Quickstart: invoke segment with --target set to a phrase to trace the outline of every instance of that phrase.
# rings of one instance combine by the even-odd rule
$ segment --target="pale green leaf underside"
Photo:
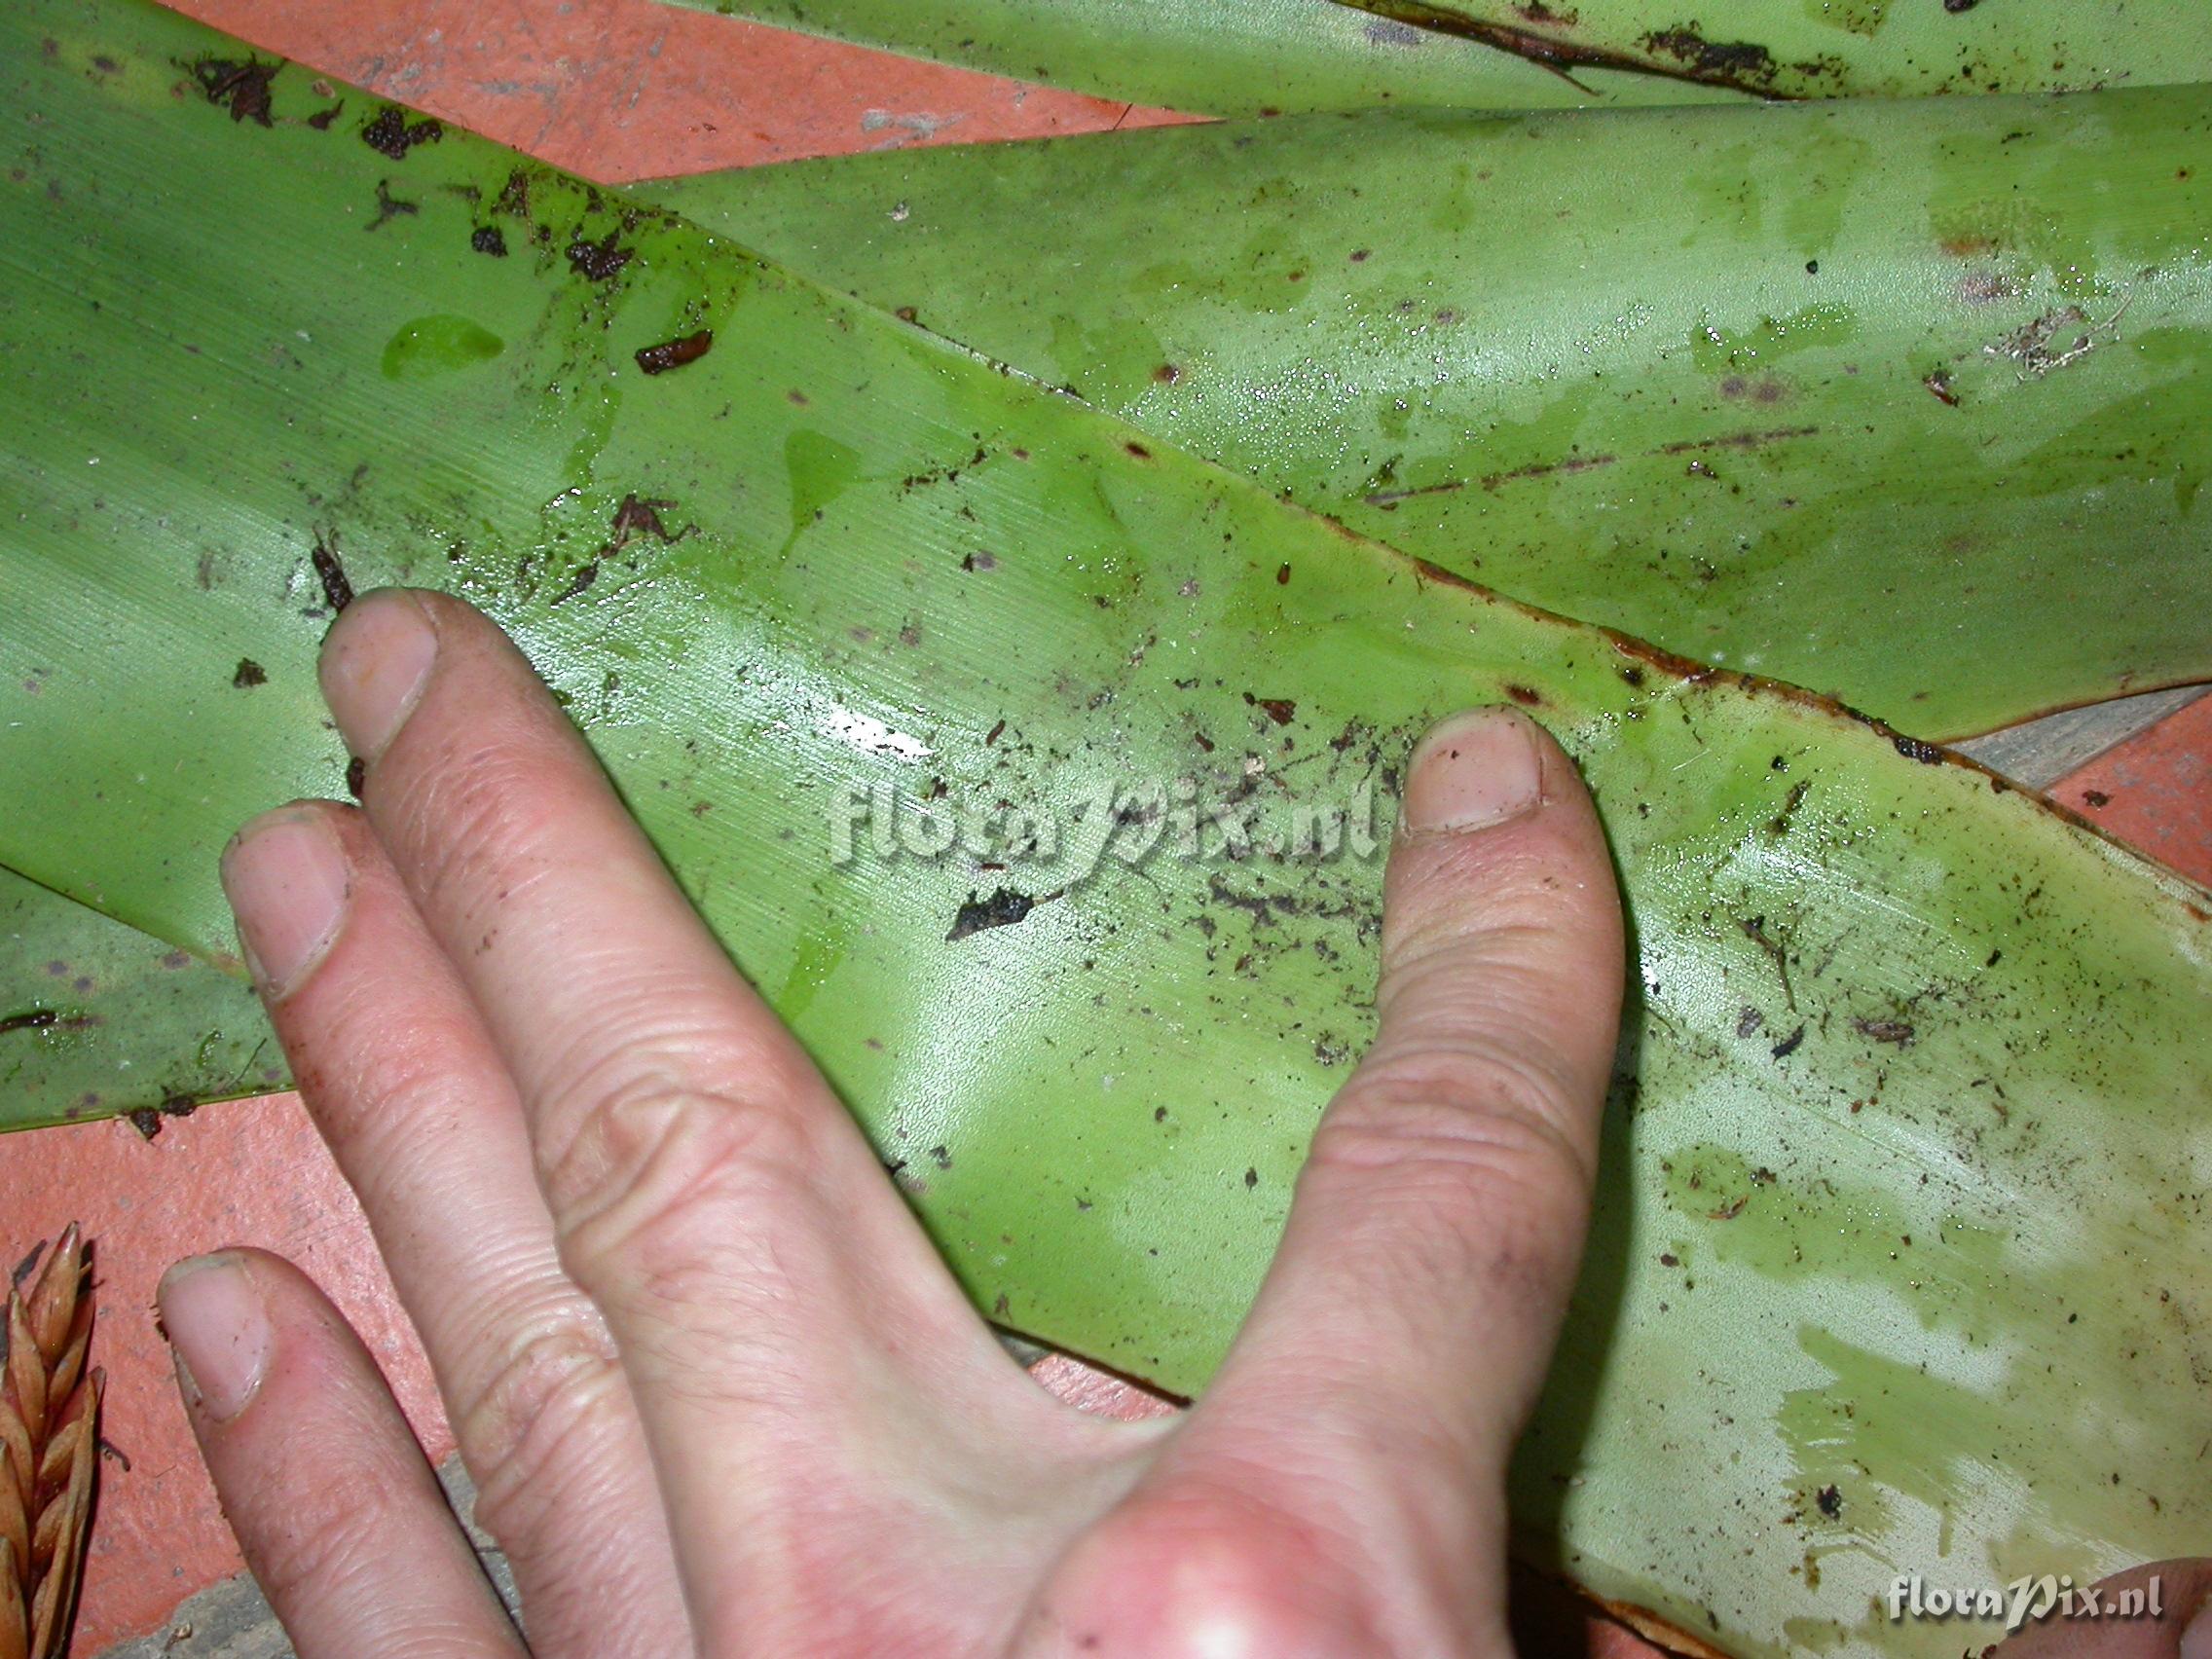
[[[633,192],[1086,399],[1402,549],[1546,608],[1623,629],[1684,654],[1811,686],[1920,734],[1949,738],[1996,728],[2048,709],[2212,675],[2212,289],[2199,230],[2212,206],[2212,93],[2193,88],[2107,98],[1987,99],[1512,117],[1391,112],[855,157],[654,183]]]
[[[10,184],[0,199],[0,344],[18,415],[0,447],[0,862],[211,959],[229,940],[213,855],[246,811],[342,779],[312,674],[325,612],[308,550],[335,542],[357,583],[428,580],[470,596],[510,626],[562,693],[700,908],[856,1107],[972,1294],[1015,1325],[1183,1389],[1203,1382],[1270,1250],[1312,1120],[1368,1031],[1379,866],[1365,861],[1108,859],[1086,878],[1081,834],[1050,867],[828,855],[840,798],[870,783],[899,792],[903,824],[1015,799],[1098,833],[1110,789],[1251,790],[1270,813],[1379,792],[1423,723],[1470,700],[1530,705],[1582,759],[1629,888],[1640,970],[1591,1256],[1559,1370],[1515,1479],[1525,1549],[1740,1650],[1951,1651],[1958,1627],[1893,1631],[1872,1609],[1899,1559],[2007,1576],[2051,1564],[2078,1575],[2194,1547],[2212,1527],[2212,1497],[2173,1479],[2175,1447],[2195,1443],[2211,1269],[2191,1195],[2202,1191],[2207,923],[2196,895],[2022,796],[1805,698],[1668,661],[1434,576],[1157,440],[711,239],[453,132],[396,162],[362,144],[359,93],[321,130],[308,75],[278,74],[272,129],[207,105],[184,70],[211,37],[152,9],[37,1],[0,18]],[[1003,884],[1043,901],[1018,923],[947,939],[965,903]],[[632,353],[708,328],[713,349],[686,368],[646,377]],[[578,275],[564,250],[608,237],[631,258],[604,283]],[[679,539],[611,534],[632,494]]]
[[[177,948],[0,867],[0,1129],[135,1113],[186,1110],[207,1101],[265,1091],[285,1082],[283,1060],[256,998],[247,984]]]
[[[1096,94],[1219,116],[1413,106],[1493,109],[1646,104],[1716,99],[2061,91],[2212,80],[2212,17],[2195,5],[2024,0],[1956,9],[1923,0],[1739,0],[1699,17],[1667,0],[1586,0],[1555,7],[1455,0],[673,0],[681,4]]]

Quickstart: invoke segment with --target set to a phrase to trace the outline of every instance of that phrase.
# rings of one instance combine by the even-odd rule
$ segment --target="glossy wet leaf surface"
[[[2212,91],[2194,87],[2111,96],[1501,118],[1419,112],[1227,125],[833,160],[638,186],[635,193],[1087,399],[1381,539],[1536,605],[1635,633],[1689,656],[1815,687],[1922,735],[1957,738],[2066,705],[2212,675],[2212,505],[2200,494],[2212,466],[2212,273],[2200,232],[2212,188]]]
[[[851,1102],[977,1303],[1003,1321],[1182,1390],[1204,1382],[1273,1243],[1309,1130],[1370,1029],[1380,860],[1300,853],[1296,814],[1332,808],[1385,836],[1396,766],[1427,721],[1469,701],[1515,700],[1562,735],[1595,788],[1628,885],[1639,968],[1590,1259],[1555,1380],[1515,1477],[1523,1549],[1742,1651],[1951,1651],[1956,1627],[1892,1628],[1872,1610],[1899,1560],[2087,1575],[2200,1543],[2212,1506],[2172,1456],[2198,1437],[2209,1263],[2199,1214],[2208,924],[2201,896],[1981,774],[1795,693],[1700,670],[1494,598],[1324,523],[1138,430],[669,219],[285,68],[261,79],[243,51],[152,9],[42,1],[0,19],[8,153],[0,339],[20,417],[0,442],[0,861],[219,964],[230,946],[213,856],[240,818],[294,793],[341,793],[347,764],[312,682],[334,582],[427,581],[469,596],[513,629],[576,717],[700,908]],[[1055,827],[1049,856],[943,835],[1002,820],[1008,802]],[[1248,848],[1172,816],[1198,804],[1253,818]]]

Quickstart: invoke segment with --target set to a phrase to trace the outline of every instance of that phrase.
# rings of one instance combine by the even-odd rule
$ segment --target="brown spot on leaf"
[[[695,333],[638,350],[635,355],[640,368],[647,375],[659,375],[694,362],[705,355],[712,348],[714,336],[711,330],[700,330]]]
[[[252,120],[264,128],[272,127],[271,84],[282,63],[266,63],[250,57],[242,61],[203,56],[188,66],[212,105],[227,106],[234,122]]]

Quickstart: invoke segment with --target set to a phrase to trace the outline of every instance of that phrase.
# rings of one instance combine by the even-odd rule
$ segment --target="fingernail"
[[[427,613],[414,596],[403,589],[384,589],[361,595],[346,608],[325,639],[318,669],[324,698],[354,756],[373,762],[392,741],[419,700],[435,661],[439,638]]]
[[[246,824],[226,850],[221,865],[222,883],[238,922],[241,943],[257,984],[267,998],[278,998],[295,987],[325,956],[343,922],[350,889],[347,860],[321,809],[304,805],[276,809]]]
[[[1497,707],[1473,710],[1447,719],[1429,731],[1418,745],[1410,764],[1403,808],[1403,829],[1413,834],[1458,833],[1489,828],[1523,815],[1542,802],[1542,757],[1535,728],[1516,711]]]
[[[165,1274],[158,1291],[158,1303],[187,1398],[202,1414],[220,1423],[239,1416],[261,1383],[273,1347],[273,1333],[256,1285],[240,1256],[224,1252],[178,1262]]]
[[[2212,1659],[2212,1597],[2199,1606],[2184,1631],[2179,1645],[2179,1659]]]

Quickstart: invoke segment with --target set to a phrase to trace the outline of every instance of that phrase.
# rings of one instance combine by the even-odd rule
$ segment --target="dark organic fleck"
[[[1021,922],[1035,906],[1035,901],[1026,895],[1002,886],[986,899],[979,899],[972,892],[968,901],[960,905],[951,928],[946,937],[947,942],[956,941],[978,932]]]
[[[1648,50],[1675,57],[1699,76],[1736,83],[1771,80],[1775,64],[1769,49],[1755,43],[1709,41],[1689,26],[1646,34],[1641,42]]]
[[[163,1118],[155,1108],[143,1107],[130,1110],[127,1115],[129,1122],[144,1140],[150,1142],[156,1139],[163,1127]]]
[[[1818,1493],[1816,1501],[1822,1514],[1830,1519],[1839,1518],[1843,1507],[1843,1501],[1838,1488],[1832,1484],[1823,1488]]]
[[[2109,793],[2096,790],[2086,790],[2083,797],[2085,803],[2092,807],[2101,808],[2109,805],[2112,797]]]
[[[1893,1019],[1856,1019],[1853,1024],[1860,1033],[1876,1042],[1904,1046],[1911,1042],[1915,1034],[1915,1027],[1910,1023]]]
[[[1956,15],[1971,11],[1980,0],[1943,0],[1945,13]]]
[[[1248,1167],[1243,1176],[1243,1182],[1247,1190],[1254,1189],[1258,1184],[1259,1178],[1256,1168]]]
[[[566,251],[570,263],[582,276],[595,281],[612,279],[632,258],[631,250],[616,246],[618,232],[610,231],[601,241],[593,242],[579,238],[571,243]]]
[[[1959,407],[1961,403],[1960,395],[1953,388],[1951,378],[1947,371],[1937,370],[1925,377],[1923,385],[1932,394],[1948,407]]]
[[[556,605],[580,595],[592,586],[600,573],[600,564],[596,559],[580,567],[566,587],[554,596],[549,603]]]
[[[398,216],[420,214],[419,203],[394,197],[390,192],[387,180],[379,179],[376,189],[378,211],[376,217],[364,226],[364,230],[374,232],[390,220]]]
[[[668,499],[643,499],[633,492],[627,494],[610,520],[610,529],[614,538],[611,545],[617,550],[626,545],[634,534],[650,534],[664,543],[672,543],[690,531],[670,534],[659,516],[659,509],[675,505]]]
[[[251,57],[242,62],[204,56],[189,66],[211,104],[228,106],[234,123],[250,119],[265,128],[273,127],[270,86],[282,63],[265,63]]]
[[[1544,702],[1541,694],[1532,688],[1517,683],[1506,683],[1503,688],[1512,700],[1525,706],[1539,706]]]
[[[1763,1014],[1755,1008],[1747,1005],[1741,1010],[1736,1029],[1738,1037],[1747,1038],[1754,1035],[1764,1027],[1765,1021]]]
[[[307,118],[307,125],[312,129],[319,131],[328,130],[336,119],[344,111],[344,100],[339,100],[328,107]]]
[[[485,226],[477,229],[471,237],[471,246],[474,251],[496,257],[505,257],[508,252],[502,231],[498,226]]]
[[[363,142],[393,161],[403,161],[414,146],[442,139],[443,126],[434,119],[409,123],[403,110],[396,105],[387,105],[380,114],[364,125],[361,133]]]
[[[354,593],[338,556],[336,537],[334,534],[326,539],[318,535],[312,549],[311,558],[327,603],[333,610],[342,612],[353,600]]]
[[[1291,566],[1287,563],[1283,563],[1278,569],[1275,578],[1278,585],[1287,585],[1291,578]]]
[[[700,330],[690,335],[640,350],[635,354],[639,366],[647,375],[658,375],[688,364],[705,355],[712,347],[714,336],[711,330]]]
[[[267,676],[262,666],[250,658],[241,658],[238,664],[231,683],[236,688],[252,688],[266,683]]]
[[[1257,708],[1277,725],[1288,725],[1296,717],[1296,704],[1294,700],[1285,698],[1261,698],[1245,692],[1244,699],[1247,705]]]
[[[349,760],[346,775],[346,782],[349,793],[357,800],[364,798],[366,776],[366,762],[362,757],[355,756]]]
[[[1778,1060],[1785,1058],[1793,1053],[1802,1046],[1807,1028],[1801,1023],[1785,1039],[1771,1050],[1772,1057]]]
[[[0,1035],[22,1030],[44,1029],[59,1024],[60,1014],[54,1010],[37,1010],[28,1013],[20,1014],[0,1018]]]
[[[1940,764],[1944,754],[1939,747],[1915,739],[1900,735],[1894,738],[1894,746],[1899,754],[1910,759],[1928,764]]]

